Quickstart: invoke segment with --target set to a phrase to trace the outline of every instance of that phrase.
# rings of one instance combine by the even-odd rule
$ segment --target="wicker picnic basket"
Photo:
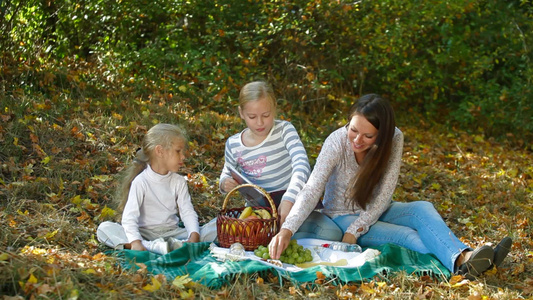
[[[217,216],[217,232],[219,245],[224,248],[228,248],[233,244],[237,242],[242,244],[247,252],[257,249],[261,245],[267,246],[274,235],[278,233],[279,227],[279,222],[277,210],[273,200],[267,192],[261,187],[251,184],[243,184],[236,187],[227,194],[223,203],[222,209]],[[266,209],[271,215],[271,219],[238,219],[242,212],[247,207],[234,208],[228,209],[227,207],[230,196],[243,187],[253,187],[260,191],[267,199],[271,207],[261,207],[253,206],[253,210],[260,209]]]

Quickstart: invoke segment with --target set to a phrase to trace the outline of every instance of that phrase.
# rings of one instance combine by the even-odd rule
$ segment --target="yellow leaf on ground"
[[[106,219],[110,217],[114,217],[116,213],[116,211],[106,206],[102,209],[101,216],[99,216],[103,219]]]
[[[49,163],[51,158],[49,157],[51,156],[46,156],[46,157],[42,159],[41,163],[46,165],[47,164]]]
[[[363,283],[362,285],[361,283],[360,290],[363,292],[369,294],[373,294],[377,292],[368,284]]]
[[[27,282],[33,284],[39,283],[38,282],[38,281],[36,277],[32,274],[30,274],[30,276]]]
[[[9,259],[9,255],[6,253],[1,253],[0,256],[0,261],[5,261]]]
[[[58,229],[57,229],[52,232],[47,232],[45,236],[46,239],[49,240],[53,238],[58,232]]]
[[[190,289],[186,292],[184,291],[180,292],[180,297],[183,299],[190,299],[194,298],[195,294],[193,290],[191,289]]]
[[[159,290],[161,287],[161,282],[159,281],[154,277],[151,278],[152,283],[147,285],[143,287],[143,290],[150,291],[148,292],[153,292]]]
[[[188,275],[178,276],[173,280],[172,285],[177,288],[182,290],[185,289],[185,285],[193,280],[188,276]]]
[[[451,284],[449,285],[453,285],[457,283],[462,281],[463,280],[463,276],[461,275],[456,275],[451,277],[449,283]]]

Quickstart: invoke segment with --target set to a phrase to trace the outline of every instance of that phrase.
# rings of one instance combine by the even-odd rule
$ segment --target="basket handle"
[[[269,194],[262,188],[256,185],[252,184],[241,184],[232,189],[230,192],[228,192],[225,198],[222,206],[222,210],[225,210],[229,200],[229,196],[235,192],[239,189],[243,187],[250,187],[255,188],[261,192],[267,199],[272,209],[272,214],[273,218],[277,219],[278,217],[277,209],[273,200]]]

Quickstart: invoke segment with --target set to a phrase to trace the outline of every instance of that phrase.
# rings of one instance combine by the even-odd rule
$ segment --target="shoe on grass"
[[[457,273],[464,276],[466,279],[473,280],[492,266],[494,259],[494,250],[490,246],[484,245],[474,250],[469,259],[465,262],[459,266]]]
[[[502,263],[510,251],[512,247],[512,239],[509,237],[504,237],[500,242],[494,249],[494,260],[493,265],[497,267],[499,267]]]

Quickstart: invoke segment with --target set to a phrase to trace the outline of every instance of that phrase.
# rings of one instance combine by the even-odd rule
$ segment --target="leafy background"
[[[392,298],[519,299],[533,296],[531,224],[533,195],[532,138],[533,123],[531,78],[533,8],[532,1],[391,1],[208,1],[192,0],[54,1],[16,0],[0,3],[0,142],[0,294],[16,298],[230,298]],[[134,274],[119,268],[95,239],[96,226],[104,220],[116,219],[113,198],[122,169],[129,164],[146,130],[157,122],[179,123],[186,127],[190,136],[188,166],[183,170],[202,224],[214,217],[223,203],[216,184],[222,165],[225,139],[245,127],[236,113],[236,98],[241,85],[258,78],[272,82],[279,99],[279,118],[290,120],[298,129],[313,165],[325,136],[346,122],[345,111],[360,94],[375,92],[391,98],[405,139],[402,173],[394,198],[399,201],[431,200],[454,232],[471,247],[497,242],[506,235],[514,237],[513,250],[501,268],[489,272],[477,282],[463,281],[459,275],[446,282],[402,273],[344,286],[333,285],[319,273],[317,284],[293,285],[288,281],[281,285],[269,275],[242,276],[221,290],[210,290],[182,278],[171,280],[148,274],[144,268]]]

